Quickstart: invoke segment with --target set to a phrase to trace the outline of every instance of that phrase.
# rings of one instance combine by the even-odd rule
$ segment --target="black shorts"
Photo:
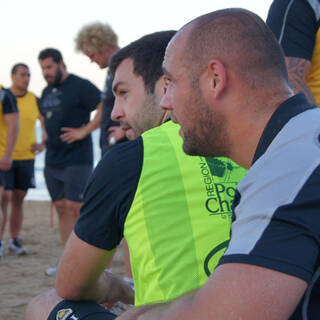
[[[49,316],[47,320],[71,320],[75,319],[80,320],[114,320],[117,316],[102,307],[96,303],[92,301],[84,301],[78,302],[63,300],[54,307]]]
[[[2,171],[4,178],[4,186],[6,190],[13,190],[15,189],[27,191],[30,188],[35,188],[34,164],[34,160],[33,159],[29,160],[13,160],[11,168],[9,171]]]
[[[0,170],[0,187],[4,187],[5,184],[4,171]]]
[[[92,166],[71,166],[63,168],[57,168],[49,166],[46,166],[44,170],[44,174],[47,187],[51,198],[53,202],[60,200],[65,198],[71,201],[79,202],[83,202],[83,193],[87,183],[88,179],[92,172]]]

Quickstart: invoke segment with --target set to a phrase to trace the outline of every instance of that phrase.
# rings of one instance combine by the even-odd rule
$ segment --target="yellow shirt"
[[[27,160],[35,158],[35,154],[31,152],[31,148],[32,144],[36,143],[36,121],[40,116],[37,100],[35,96],[32,92],[27,92],[24,96],[20,97],[16,97],[17,101],[17,106],[19,111],[20,125],[20,129],[18,138],[15,147],[13,154],[13,160]]]

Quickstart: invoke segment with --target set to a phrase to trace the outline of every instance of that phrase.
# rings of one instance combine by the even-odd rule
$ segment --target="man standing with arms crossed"
[[[40,115],[36,96],[27,90],[30,82],[30,72],[28,66],[22,63],[15,64],[11,71],[12,85],[9,90],[15,95],[19,112],[20,133],[17,140],[12,157],[13,159],[11,169],[5,173],[5,191],[3,192],[1,204],[4,217],[2,225],[0,225],[0,240],[2,240],[5,229],[8,212],[9,203],[11,204],[10,223],[10,232],[11,238],[8,245],[9,250],[19,255],[23,255],[28,251],[23,247],[19,238],[23,222],[23,202],[29,188],[35,188],[34,167],[34,162],[35,154],[43,150],[45,142],[38,144],[36,142],[36,121]]]
[[[5,181],[4,175],[6,171],[10,170],[12,163],[12,155],[19,131],[19,121],[18,110],[16,104],[16,100],[12,93],[8,90],[4,88],[0,84],[0,200],[4,189]],[[2,241],[0,241],[0,257],[2,257],[3,253],[4,246]],[[2,224],[3,218],[2,211],[0,205],[0,224]]]
[[[63,247],[67,240],[79,215],[84,188],[92,171],[93,161],[93,150],[91,136],[91,132],[99,127],[101,107],[100,98],[100,91],[89,81],[68,73],[61,54],[58,50],[51,48],[40,51],[39,60],[44,77],[48,84],[41,94],[40,106],[48,138],[44,172],[48,190],[58,214],[61,239]],[[98,108],[96,116],[90,122],[90,112]],[[49,268],[46,274],[55,275],[56,268]]]

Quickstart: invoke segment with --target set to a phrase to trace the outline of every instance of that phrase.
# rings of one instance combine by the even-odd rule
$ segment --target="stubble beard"
[[[183,131],[183,149],[186,154],[193,156],[215,157],[220,156],[227,156],[228,152],[228,141],[225,128],[225,121],[223,117],[215,111],[214,113],[204,99],[199,87],[194,87],[191,91],[190,99],[188,99],[189,103],[193,105],[194,115],[191,119],[193,119],[194,123],[191,129]]]
[[[159,125],[161,123],[157,123],[157,119],[159,118],[160,119],[163,112],[162,111],[158,102],[157,101],[155,93],[151,93],[153,94],[147,94],[142,106],[135,116],[135,119],[138,119],[138,121],[134,121],[135,123],[132,127],[135,137],[136,138],[140,136],[145,132]]]

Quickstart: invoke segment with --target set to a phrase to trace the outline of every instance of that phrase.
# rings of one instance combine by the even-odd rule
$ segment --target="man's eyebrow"
[[[117,83],[113,85],[112,90],[115,94],[116,93],[118,89],[118,88],[121,84],[125,84],[124,83],[123,81],[121,81],[117,82]]]

